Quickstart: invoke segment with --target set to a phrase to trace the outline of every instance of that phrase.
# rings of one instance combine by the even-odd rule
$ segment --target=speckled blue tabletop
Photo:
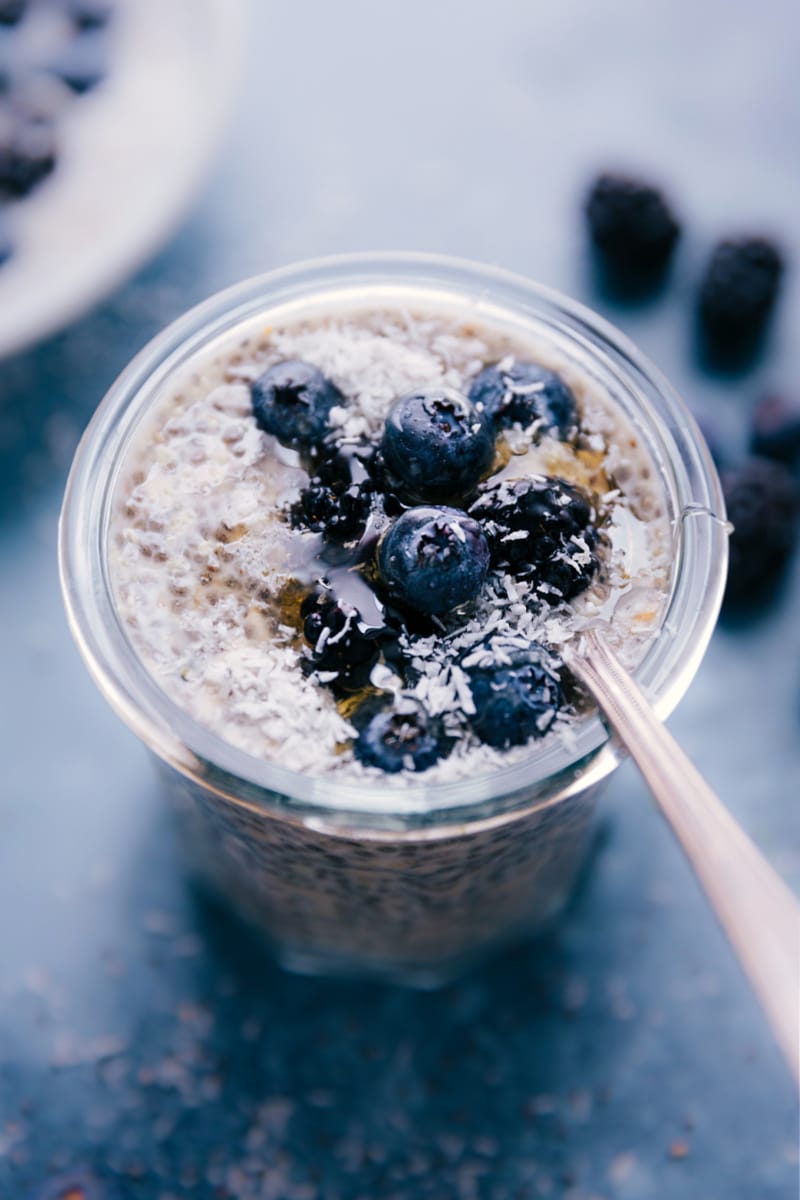
[[[253,939],[188,889],[144,752],[96,693],[68,636],[57,587],[56,518],[71,453],[95,405],[127,359],[164,323],[210,292],[243,276],[317,254],[356,249],[430,249],[497,263],[555,286],[597,307],[629,333],[671,378],[732,458],[744,451],[749,410],[764,389],[800,387],[798,10],[790,0],[757,6],[735,0],[530,4],[519,1],[302,4],[257,2],[234,122],[211,179],[172,244],[95,312],[45,344],[0,365],[0,664],[0,1196],[148,1200],[354,1200],[433,1197],[466,1200],[794,1200],[797,1194],[797,1107],[788,1073],[706,903],[633,768],[623,767],[605,806],[599,847],[561,929],[542,944],[518,948],[446,989],[431,994],[287,976],[271,965]],[[696,763],[785,878],[800,891],[800,668],[800,560],[774,604],[755,620],[720,625],[698,677],[669,725]],[[610,163],[641,170],[666,183],[686,229],[667,290],[644,307],[615,308],[593,289],[579,209],[592,172]],[[715,237],[738,229],[776,232],[795,260],[766,352],[749,372],[728,378],[703,373],[694,356],[691,311],[698,273]]]

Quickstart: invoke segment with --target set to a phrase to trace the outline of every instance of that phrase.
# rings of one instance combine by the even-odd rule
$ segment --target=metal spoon
[[[800,1082],[800,907],[794,895],[743,832],[657,717],[640,689],[598,633],[592,629],[583,634],[577,647],[564,654],[571,671],[588,687],[613,732],[628,751],[644,777],[660,809],[677,836],[745,970],[796,1079]]]

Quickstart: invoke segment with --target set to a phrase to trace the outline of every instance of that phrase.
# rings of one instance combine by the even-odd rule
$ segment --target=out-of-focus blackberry
[[[587,587],[599,568],[598,548],[600,537],[596,526],[597,516],[587,493],[561,479],[544,476],[531,476],[487,484],[468,512],[483,525],[490,547],[492,566],[510,569],[518,578],[529,578],[538,585],[538,591],[547,602],[554,603],[574,597]]]
[[[713,250],[700,283],[699,298],[699,316],[707,354],[714,360],[737,362],[750,356],[760,342],[779,292],[784,265],[782,256],[777,246],[767,238],[743,236],[721,240]]]
[[[750,448],[753,454],[782,462],[789,466],[793,466],[800,461],[800,402],[778,394],[768,394],[762,398],[753,412],[750,435]]]
[[[663,193],[651,183],[626,174],[605,172],[596,179],[587,196],[585,209],[591,240],[610,283],[621,288],[635,290],[658,281],[666,268],[680,233],[680,225]]]
[[[365,685],[380,650],[380,631],[366,628],[356,607],[336,598],[331,592],[320,589],[309,594],[301,605],[300,614],[303,620],[303,634],[311,649],[310,659],[305,660],[307,673],[321,675],[323,681],[337,690],[348,691],[357,690]]]
[[[800,492],[791,474],[782,464],[761,458],[753,457],[722,473],[722,482],[728,517],[733,526],[730,542],[730,559],[725,601],[727,608],[752,606],[765,600],[781,576],[796,543],[800,510]]]

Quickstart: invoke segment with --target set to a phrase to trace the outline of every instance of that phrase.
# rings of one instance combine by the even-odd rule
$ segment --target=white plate
[[[224,127],[239,72],[245,15],[243,0],[120,0],[114,19],[108,76],[96,89],[73,103],[59,128],[59,159],[55,172],[13,210],[14,256],[0,268],[0,357],[20,350],[71,322],[132,273],[172,232],[204,175]]]

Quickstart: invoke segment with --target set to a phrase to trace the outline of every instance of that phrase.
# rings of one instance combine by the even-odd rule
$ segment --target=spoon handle
[[[594,630],[584,633],[580,650],[569,654],[568,663],[575,675],[585,683],[604,713],[610,727],[638,765],[660,809],[677,836],[745,970],[769,1020],[777,1040],[796,1078],[800,1081],[800,907],[794,895],[745,834],[653,712],[644,695],[603,640]]]

